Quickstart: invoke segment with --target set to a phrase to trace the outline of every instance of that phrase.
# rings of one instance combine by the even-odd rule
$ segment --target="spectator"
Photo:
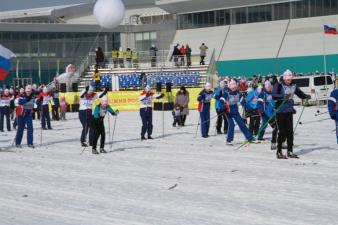
[[[132,52],[132,58],[133,66],[134,68],[138,68],[139,66],[139,51],[138,53],[136,49],[135,48]]]
[[[158,49],[154,46],[156,45],[152,45],[152,47],[150,49],[151,65],[151,67],[156,67],[157,65],[157,53]]]
[[[200,56],[201,60],[200,61],[200,65],[205,65],[205,64],[204,60],[206,56],[206,52],[208,48],[205,44],[206,43],[202,43],[202,45],[200,47]]]
[[[187,66],[190,67],[191,65],[191,55],[192,51],[188,44],[186,46],[186,54]]]
[[[60,110],[61,120],[65,120],[64,121],[66,120],[67,104],[67,103],[64,96],[63,95],[60,99]]]
[[[120,47],[118,55],[119,62],[120,68],[124,68],[124,56],[125,52],[124,52],[122,47]]]
[[[114,68],[117,68],[118,62],[118,60],[119,52],[117,48],[113,48],[112,53],[112,58],[114,66]]]
[[[181,66],[185,66],[185,62],[186,48],[185,49],[184,45],[182,45],[179,51],[180,51],[180,64]]]
[[[60,104],[59,99],[59,93],[57,89],[53,88],[52,95],[53,100],[54,104],[53,106],[52,104],[52,120],[57,121],[59,121],[59,108]]]
[[[100,91],[101,79],[101,75],[98,69],[96,68],[93,76],[95,81],[95,90],[96,92]]]
[[[95,57],[97,67],[99,68],[103,68],[104,67],[103,63],[104,65],[104,54],[101,48],[102,47],[98,47],[98,49],[97,47],[95,51],[96,55],[96,59]]]
[[[180,50],[178,48],[179,44],[178,44],[174,47],[173,54],[174,62],[175,66],[179,67],[179,60]]]
[[[127,48],[125,53],[126,59],[126,65],[127,63],[126,67],[131,68],[132,66],[131,62],[132,60],[132,52],[130,48]]]
[[[185,124],[185,123],[187,115],[189,115],[189,109],[188,107],[190,99],[189,98],[189,93],[183,85],[178,92],[177,92],[175,101],[175,105],[180,107],[180,117],[181,117],[179,121],[182,123],[179,125],[184,126]]]

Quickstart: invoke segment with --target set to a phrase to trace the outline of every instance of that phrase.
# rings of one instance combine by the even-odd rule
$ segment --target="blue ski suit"
[[[209,130],[210,126],[210,109],[211,101],[213,96],[213,92],[211,91],[202,90],[199,94],[197,100],[199,102],[198,109],[200,113],[201,125],[201,133],[202,137],[207,137],[208,135]]]
[[[22,112],[17,118],[18,124],[18,128],[16,136],[16,145],[21,145],[23,134],[26,125],[27,129],[27,144],[29,145],[33,145],[33,130],[32,115],[32,111],[34,107],[35,101],[35,97],[33,93],[29,96],[27,96],[25,92],[20,98],[19,96],[18,103],[21,107],[22,105]]]
[[[229,110],[227,113],[228,127],[227,138],[227,142],[229,143],[233,141],[234,137],[234,131],[235,125],[234,120],[237,123],[240,129],[248,141],[252,141],[253,140],[253,136],[245,125],[243,120],[239,112],[239,110],[238,103],[242,104],[243,107],[247,109],[247,104],[244,97],[243,96],[239,91],[231,91],[229,90],[228,92],[224,92],[220,100],[223,104],[221,104],[224,108],[226,103],[227,104],[229,105]]]
[[[328,108],[330,116],[333,120],[335,120],[336,129],[337,145],[338,143],[338,89],[333,90],[328,101]]]

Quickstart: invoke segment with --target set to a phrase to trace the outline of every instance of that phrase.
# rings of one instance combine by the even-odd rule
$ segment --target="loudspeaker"
[[[166,92],[171,92],[172,87],[172,83],[166,83]]]
[[[163,106],[164,111],[172,111],[174,108],[174,103],[172,102],[167,102],[169,103],[164,103],[164,108]]]
[[[161,102],[154,102],[154,109],[153,107],[154,111],[162,111],[163,107],[163,103]]]
[[[78,92],[78,83],[72,83],[72,91],[74,92]]]
[[[157,83],[156,84],[156,92],[161,92],[162,90],[162,84],[163,83],[159,82]]]
[[[60,86],[60,92],[62,93],[66,93],[67,91],[66,84],[65,83],[61,83]]]

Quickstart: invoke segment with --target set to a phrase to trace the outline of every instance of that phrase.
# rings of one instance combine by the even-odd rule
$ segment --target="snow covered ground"
[[[140,141],[140,121],[138,112],[123,112],[119,115],[112,149],[106,144],[109,154],[93,156],[88,147],[82,156],[79,140],[81,126],[77,118],[77,114],[68,114],[68,122],[52,122],[54,130],[43,132],[43,143],[40,147],[40,129],[35,130],[34,136],[37,147],[35,150],[10,148],[15,132],[0,133],[0,147],[4,148],[0,153],[0,225],[142,225],[216,225],[220,224],[239,225],[273,225],[277,224],[290,225],[338,225],[338,146],[335,139],[334,124],[331,120],[313,123],[306,122],[327,118],[328,114],[318,117],[314,115],[318,107],[305,108],[303,124],[298,126],[295,138],[295,152],[300,155],[300,159],[277,160],[270,148],[269,144],[252,145],[237,151],[233,150],[243,141],[243,136],[237,131],[235,135],[237,146],[231,147],[225,146],[225,136],[214,136],[215,132],[211,127],[210,139],[194,138],[198,116],[194,110],[188,118],[186,127],[179,129],[171,127],[172,119],[170,111],[165,113],[165,135],[162,139],[162,112],[154,112],[154,140]],[[112,134],[114,117],[110,117]],[[106,122],[106,131],[108,136],[109,130]],[[269,129],[267,137],[272,133]],[[319,108],[324,112],[326,108]]]

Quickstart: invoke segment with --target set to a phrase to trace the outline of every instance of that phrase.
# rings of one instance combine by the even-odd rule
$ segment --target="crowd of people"
[[[277,150],[276,154],[278,159],[299,158],[293,151],[294,142],[293,117],[295,113],[293,97],[297,94],[298,98],[310,100],[311,96],[303,93],[297,85],[292,83],[293,73],[288,70],[279,78],[275,76],[268,77],[261,84],[255,77],[251,80],[226,78],[221,80],[218,87],[213,91],[208,82],[197,98],[200,117],[198,125],[201,129],[202,138],[208,138],[211,120],[210,115],[212,99],[215,99],[215,109],[217,116],[216,128],[217,134],[226,134],[226,145],[234,145],[235,133],[235,123],[238,125],[246,140],[245,144],[252,143],[265,143],[265,131],[268,126],[272,127],[271,150]],[[2,91],[0,97],[0,131],[4,133],[4,123],[5,119],[8,133],[12,130],[11,124],[16,131],[15,144],[17,148],[21,148],[24,130],[27,129],[27,143],[29,148],[34,148],[33,139],[33,119],[40,120],[42,130],[52,129],[51,120],[60,121],[59,111],[61,115],[61,120],[66,120],[67,104],[64,97],[60,96],[56,89],[50,89],[46,86],[28,85],[21,88],[10,88]],[[82,129],[79,139],[82,147],[92,146],[92,154],[106,153],[104,148],[105,140],[105,134],[104,119],[107,113],[117,116],[120,112],[109,105],[107,95],[109,89],[104,89],[97,93],[92,86],[87,86],[80,94],[79,119]],[[140,106],[139,114],[142,125],[140,135],[142,141],[152,139],[153,127],[153,100],[165,97],[161,92],[156,93],[147,85],[139,96]],[[189,93],[185,87],[181,87],[176,95],[173,112],[173,126],[184,127],[189,113]],[[338,93],[337,89],[332,92],[328,102],[328,112],[336,124],[337,132],[337,144],[338,142],[338,111],[337,107]],[[97,151],[97,142],[100,137],[100,149]],[[286,156],[281,152],[284,148],[288,150]],[[242,105],[242,112],[239,106]]]

